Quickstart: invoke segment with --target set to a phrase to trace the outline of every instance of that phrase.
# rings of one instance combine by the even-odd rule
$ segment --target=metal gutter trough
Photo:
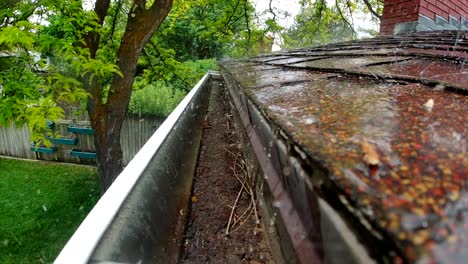
[[[180,249],[180,241],[183,235],[192,182],[192,178],[196,164],[202,131],[202,124],[207,110],[210,91],[210,80],[218,75],[213,72],[208,72],[189,93],[136,155],[98,202],[73,235],[54,262],[58,264],[85,263],[176,263]]]

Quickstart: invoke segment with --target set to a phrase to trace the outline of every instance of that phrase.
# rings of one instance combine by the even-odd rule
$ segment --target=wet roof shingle
[[[247,96],[252,100],[267,118],[290,136],[312,160],[319,161],[328,171],[329,179],[355,206],[371,222],[390,237],[405,254],[409,261],[430,259],[443,262],[463,263],[468,256],[468,141],[467,137],[468,119],[468,31],[445,31],[439,32],[419,33],[334,44],[308,49],[301,49],[261,56],[247,60],[226,62],[222,66],[222,70],[233,77]],[[367,154],[366,146],[377,152],[379,166],[370,166],[363,157]]]

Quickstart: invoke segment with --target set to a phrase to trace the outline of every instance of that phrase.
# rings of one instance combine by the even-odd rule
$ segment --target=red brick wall
[[[417,21],[420,14],[432,19],[435,20],[435,16],[438,15],[448,20],[450,15],[460,21],[461,17],[468,18],[468,0],[384,0],[384,6],[380,29],[380,33],[383,35],[393,34],[394,25],[398,23]]]

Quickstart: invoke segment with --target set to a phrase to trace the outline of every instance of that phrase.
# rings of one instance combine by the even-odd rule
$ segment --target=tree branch
[[[322,20],[323,12],[325,4],[325,0],[320,0],[320,2],[316,2],[315,4],[316,8],[318,4],[318,8],[317,8],[315,13],[314,16],[317,16],[319,22],[319,26],[315,28],[314,32],[312,33],[317,33],[315,32],[320,31],[320,25],[322,24]]]
[[[269,3],[269,11],[273,16],[273,20],[275,20],[277,15],[276,14],[273,9],[272,6],[272,1],[274,0],[270,0]]]
[[[244,14],[246,21],[246,25],[248,33],[247,46],[247,50],[250,51],[250,45],[251,35],[251,31],[249,21],[248,12],[248,8],[247,3],[248,5],[248,0],[244,0]]]
[[[97,15],[99,19],[99,24],[102,25],[107,14],[110,4],[110,0],[98,0],[95,2],[95,6],[94,10]]]
[[[163,64],[167,67],[169,66],[166,62],[159,50],[157,46],[154,42],[150,40],[149,43],[153,48]],[[175,73],[173,73],[176,78],[183,82],[187,89],[188,91],[191,87],[189,83],[188,83],[181,77],[174,72]],[[153,68],[152,70],[154,72],[155,72]],[[151,67],[152,69],[152,64]]]
[[[363,0],[363,1],[367,8],[370,12],[370,13],[376,17],[380,20],[381,20],[381,15],[378,14],[376,10],[373,9],[371,3],[370,4],[369,0]]]
[[[224,33],[227,34],[227,29],[232,19],[236,12],[240,2],[240,0],[237,0],[236,4],[233,11],[230,16],[227,22],[224,27]]]
[[[354,36],[357,34],[352,24],[347,20],[342,11],[339,5],[339,4],[338,0],[335,0],[335,4],[340,15],[344,22],[349,26],[352,31]]]
[[[86,47],[90,50],[91,58],[95,58],[97,50],[98,50],[100,38],[100,34],[96,32],[91,32],[84,37],[86,43]],[[107,14],[110,4],[110,0],[97,0],[95,3],[95,8],[94,10],[98,17],[98,23],[102,26],[104,22],[105,17]]]
[[[110,40],[113,44],[113,38],[117,22],[117,19],[120,12],[120,10],[123,4],[123,2],[124,1],[120,0],[117,2],[117,6],[115,11],[115,15],[114,15],[112,24],[111,29],[110,36]]]

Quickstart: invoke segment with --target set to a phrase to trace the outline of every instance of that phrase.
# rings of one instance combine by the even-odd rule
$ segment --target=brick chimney
[[[442,30],[468,30],[468,0],[384,0],[384,6],[380,29],[381,35],[389,35],[410,32]]]

